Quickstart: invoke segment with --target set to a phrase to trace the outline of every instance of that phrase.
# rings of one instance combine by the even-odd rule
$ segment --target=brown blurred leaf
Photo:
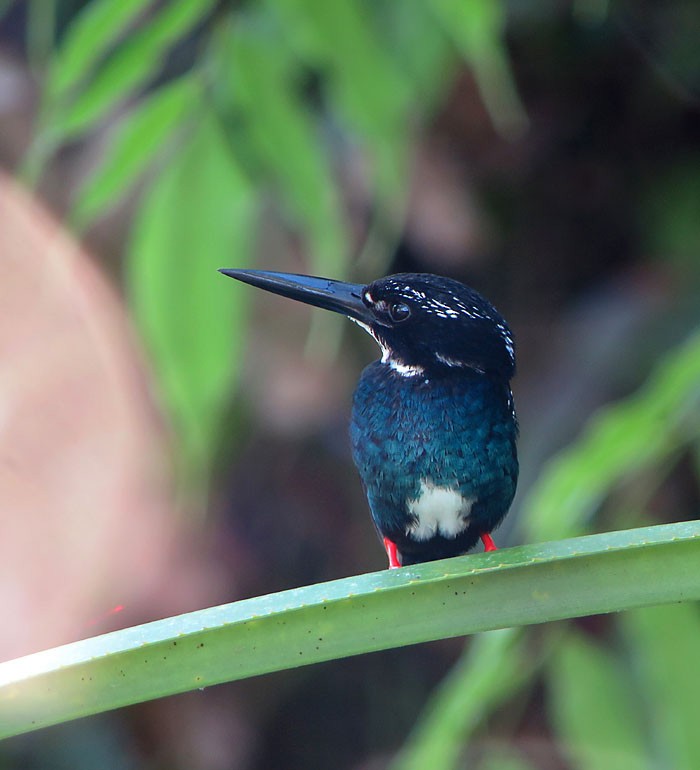
[[[150,399],[143,369],[120,302],[88,257],[33,199],[6,177],[0,176],[0,551],[0,613],[4,632],[0,636],[0,659],[97,632],[115,623],[108,611],[116,605],[125,605],[117,625],[192,605],[192,595],[178,597],[175,606],[164,607],[160,587],[171,585],[181,523],[175,518],[164,428]]]

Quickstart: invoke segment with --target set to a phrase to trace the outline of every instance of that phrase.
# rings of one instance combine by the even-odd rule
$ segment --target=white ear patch
[[[454,488],[436,486],[430,480],[422,479],[418,497],[407,502],[408,511],[416,519],[406,527],[406,534],[419,541],[427,540],[437,534],[450,538],[454,538],[468,526],[469,515],[475,500],[471,498],[465,498]]]

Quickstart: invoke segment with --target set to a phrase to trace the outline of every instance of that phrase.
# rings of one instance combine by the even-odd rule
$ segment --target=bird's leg
[[[480,535],[484,548],[484,552],[489,552],[498,550],[498,549],[489,533],[484,533]]]
[[[389,569],[397,568],[401,567],[398,557],[397,545],[386,537],[383,537],[383,542],[387,555],[389,559]]]

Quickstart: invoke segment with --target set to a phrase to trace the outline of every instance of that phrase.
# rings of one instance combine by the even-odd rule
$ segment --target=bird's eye
[[[391,320],[396,323],[404,321],[412,314],[410,308],[406,303],[400,302],[390,303],[388,310]]]

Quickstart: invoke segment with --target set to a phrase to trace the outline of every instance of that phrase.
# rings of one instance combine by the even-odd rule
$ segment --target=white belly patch
[[[474,499],[463,497],[458,490],[452,488],[436,486],[430,480],[422,479],[418,497],[408,501],[407,506],[409,513],[416,519],[406,527],[406,534],[419,541],[427,540],[437,534],[441,535],[447,538],[454,538],[468,526],[468,520]]]

